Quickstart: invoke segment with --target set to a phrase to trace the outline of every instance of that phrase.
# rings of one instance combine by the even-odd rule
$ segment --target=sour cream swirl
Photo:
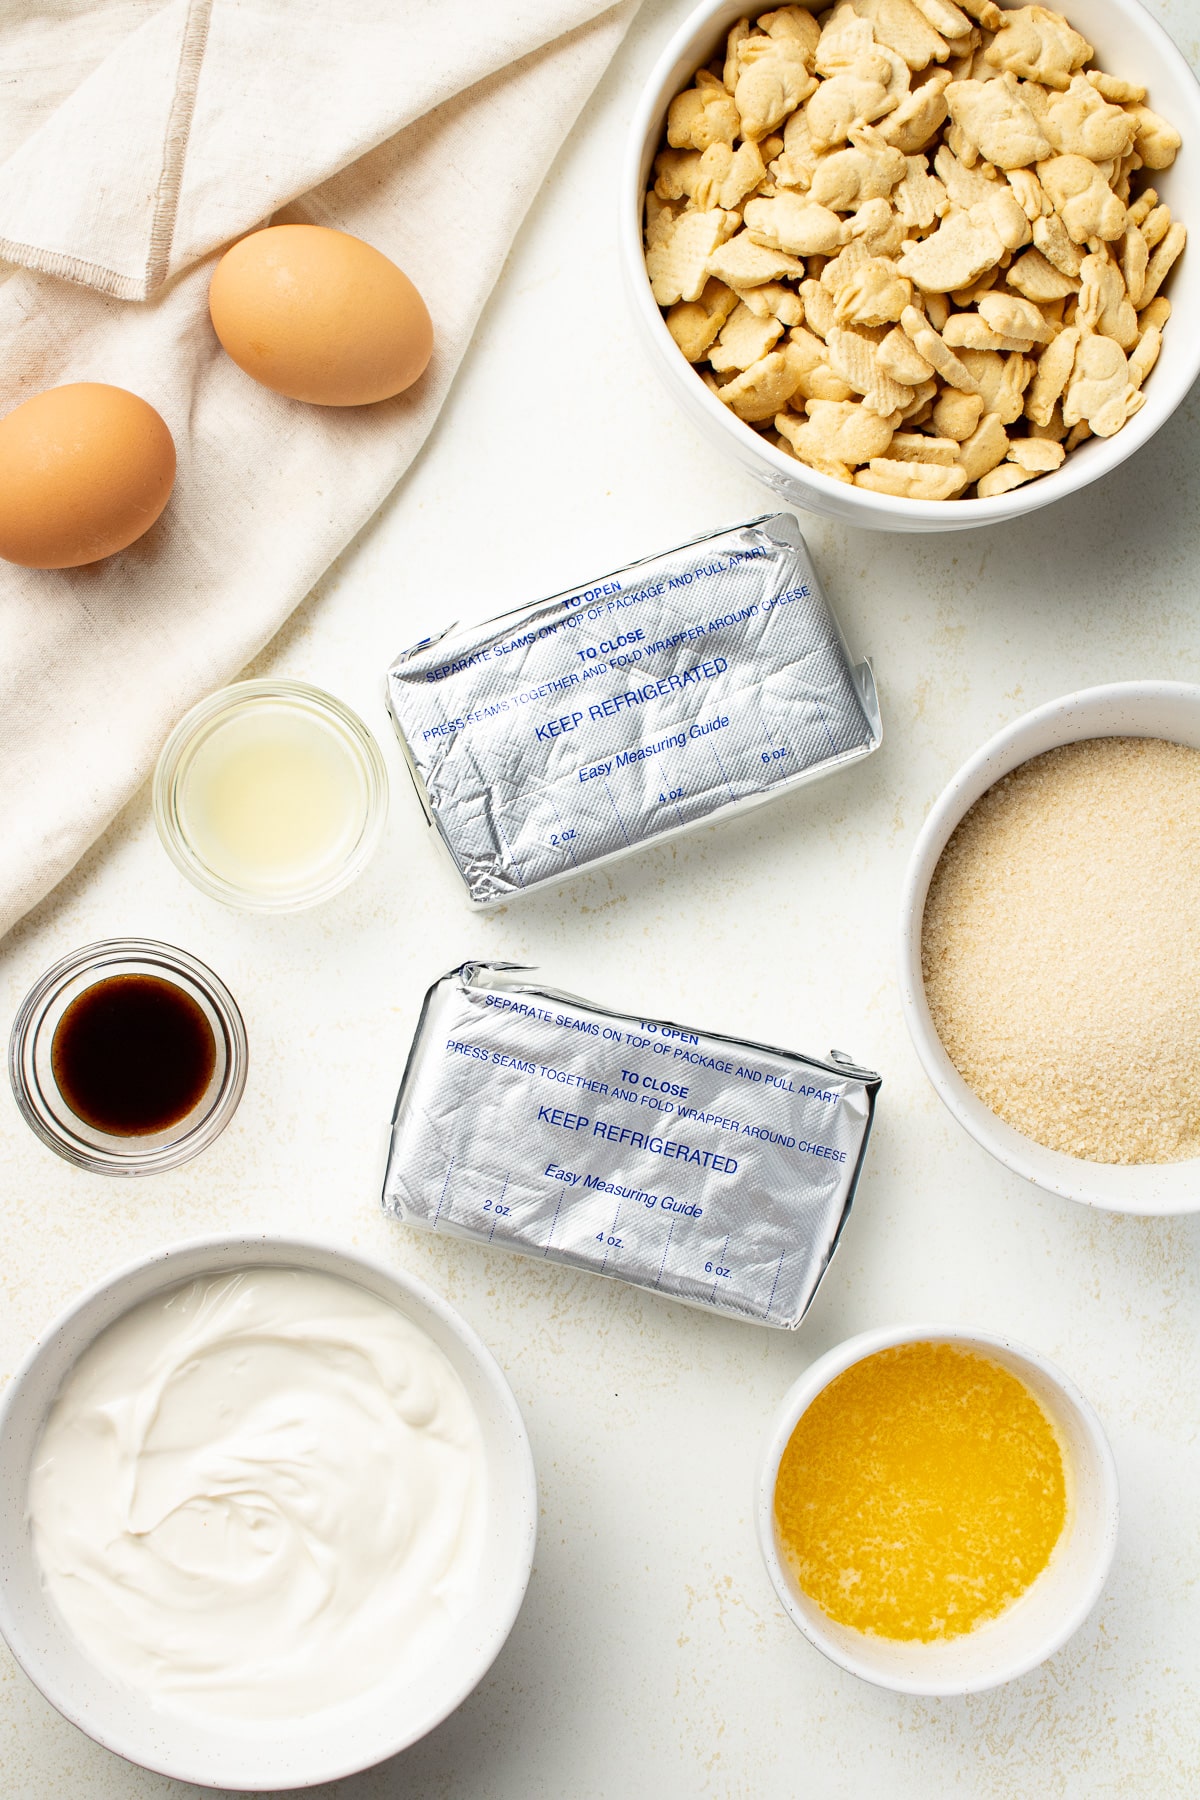
[[[313,1271],[263,1267],[198,1279],[151,1298],[116,1321],[81,1354],[51,1409],[30,1476],[29,1509],[34,1546],[50,1593],[87,1654],[103,1669],[173,1710],[267,1721],[298,1717],[348,1701],[421,1665],[474,1603],[480,1576],[486,1470],[480,1426],[460,1379],[426,1333],[382,1299],[348,1281]]]

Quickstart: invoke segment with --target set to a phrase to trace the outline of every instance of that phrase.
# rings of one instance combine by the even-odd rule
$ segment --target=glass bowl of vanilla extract
[[[78,1167],[115,1176],[142,1176],[176,1167],[208,1148],[230,1120],[244,1091],[248,1057],[244,1021],[230,992],[210,969],[182,949],[149,940],[121,939],[87,945],[62,959],[40,977],[18,1011],[10,1039],[9,1068],[14,1095],[25,1120],[45,1144]]]

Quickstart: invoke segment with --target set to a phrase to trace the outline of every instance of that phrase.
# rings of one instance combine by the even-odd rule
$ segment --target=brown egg
[[[308,224],[268,227],[241,240],[224,255],[213,274],[209,296],[210,315],[219,340],[232,359],[255,380],[286,397],[326,406],[362,406],[399,394],[417,380],[429,361],[433,344],[432,324],[425,303],[408,277],[384,255],[355,236]]]
[[[22,403],[0,421],[0,558],[32,568],[68,568],[90,563],[124,549],[149,529],[163,511],[172,490],[177,465],[173,441],[164,420],[147,402],[122,388],[96,383],[75,383],[47,390]]]

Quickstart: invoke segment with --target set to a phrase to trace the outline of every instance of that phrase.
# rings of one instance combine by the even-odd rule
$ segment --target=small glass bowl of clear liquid
[[[386,818],[388,793],[386,770],[376,741],[359,717],[330,694],[306,684],[281,680],[252,680],[234,684],[207,697],[184,716],[166,742],[154,773],[153,806],[158,833],[171,859],[200,890],[232,907],[259,912],[288,912],[317,905],[356,879],[377,847]]]

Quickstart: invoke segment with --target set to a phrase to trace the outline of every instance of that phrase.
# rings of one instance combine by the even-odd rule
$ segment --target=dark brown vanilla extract
[[[95,1129],[116,1136],[145,1136],[165,1130],[183,1119],[198,1105],[211,1081],[216,1063],[216,1044],[212,1027],[200,1005],[185,991],[168,980],[141,974],[121,974],[99,981],[79,995],[65,1010],[54,1034],[51,1053],[52,1069],[59,1091],[72,1112]]]

